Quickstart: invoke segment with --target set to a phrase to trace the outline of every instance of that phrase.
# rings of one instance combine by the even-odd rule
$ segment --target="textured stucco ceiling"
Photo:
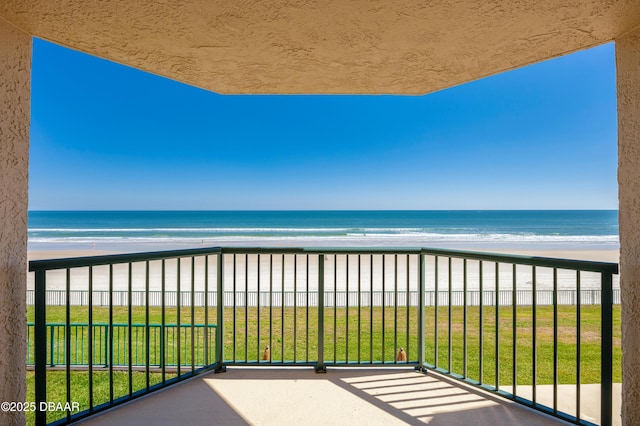
[[[640,0],[469,0],[428,2],[423,0],[330,0],[318,1],[296,0],[1,0],[0,16],[30,34],[75,49],[220,93],[378,93],[423,94],[609,41],[640,25]]]

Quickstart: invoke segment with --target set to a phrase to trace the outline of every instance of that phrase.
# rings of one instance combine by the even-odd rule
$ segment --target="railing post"
[[[321,253],[318,257],[318,350],[317,363],[314,370],[318,373],[326,373],[326,367],[324,363],[324,271],[325,255]]]
[[[205,256],[204,259],[205,266],[204,272],[205,276],[204,281],[204,342],[204,366],[210,366],[209,357],[209,311],[208,298],[209,286],[208,275],[209,256]]]
[[[47,350],[46,319],[46,271],[38,269],[35,273],[35,322],[34,326],[35,364],[35,398],[36,406],[35,421],[37,426],[46,425],[46,412],[39,409],[41,403],[46,401],[46,354]]]
[[[602,335],[601,348],[601,426],[611,426],[612,422],[612,364],[613,328],[612,307],[613,303],[612,272],[603,272],[602,277],[601,309],[601,335]]]
[[[421,252],[419,256],[419,265],[418,288],[418,364],[416,369],[425,372],[424,366],[425,360],[425,285],[425,255]]]
[[[218,254],[217,265],[217,315],[216,338],[216,346],[215,350],[216,354],[216,361],[217,367],[215,368],[215,372],[222,372],[226,371],[226,367],[224,365],[224,303],[223,284],[224,268],[223,255],[222,251]]]

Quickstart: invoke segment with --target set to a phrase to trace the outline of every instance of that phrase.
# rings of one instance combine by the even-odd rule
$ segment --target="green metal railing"
[[[73,338],[78,329],[72,321],[72,306],[67,302],[64,307],[63,333],[60,327],[47,325],[47,307],[52,313],[60,314],[46,304],[47,271],[64,271],[63,283],[67,301],[71,292],[72,272],[83,268],[87,271],[82,284],[88,295],[86,311],[86,337],[87,386],[80,391],[89,398],[81,412],[74,413],[69,410],[60,418],[60,412],[35,411],[35,424],[40,425],[49,424],[67,424],[206,371],[223,369],[220,346],[222,327],[211,326],[209,318],[223,319],[221,310],[211,313],[207,302],[197,324],[194,305],[184,307],[179,302],[175,308],[166,308],[164,295],[167,285],[166,262],[177,264],[178,274],[174,283],[178,292],[184,279],[179,272],[181,265],[191,262],[191,293],[195,291],[193,262],[199,256],[207,271],[209,264],[222,257],[219,250],[201,250],[180,251],[40,261],[31,261],[29,267],[35,274],[34,330],[29,336],[33,343],[35,398],[37,407],[48,400],[47,386],[51,387],[54,394],[63,393],[63,403],[79,400],[77,387],[72,395],[72,383],[83,374],[72,370],[72,361],[80,356],[74,350],[78,340]],[[142,324],[133,321],[132,293],[133,289],[133,263],[143,265],[143,285],[146,296],[146,304],[135,316],[143,319]],[[110,302],[106,308],[93,307],[95,269],[106,275]],[[159,312],[152,313],[148,298],[152,281],[157,281],[162,295],[162,305]],[[113,298],[114,285],[125,285],[129,302],[123,314],[121,307],[114,306]],[[136,351],[144,353],[143,372],[144,378],[142,387],[134,389],[134,371],[140,369],[133,357]],[[57,366],[63,360],[63,390],[59,381],[53,381],[53,373],[49,367],[52,359]],[[121,382],[118,375],[123,360],[127,376],[126,390],[123,394],[116,389]],[[158,280],[150,274],[150,262],[157,262],[161,271]],[[158,328],[166,330],[157,337],[163,341],[152,344],[152,331]],[[209,292],[209,273],[203,276],[204,291]],[[158,365],[160,369],[160,379],[152,380],[153,370]],[[144,333],[134,341],[135,330],[140,330],[140,325],[144,327]],[[122,276],[115,276],[114,267],[124,269]],[[56,347],[63,346],[60,351],[69,356],[56,356]],[[211,328],[215,330],[215,343],[210,344]],[[105,371],[108,377],[106,383],[97,376]],[[152,362],[152,354],[157,348],[157,361]],[[125,325],[114,320],[126,316]],[[183,321],[184,313],[190,314],[189,321]],[[196,343],[197,330],[202,330],[198,337],[203,340]],[[64,337],[56,343],[56,332]],[[171,372],[167,371],[167,366],[175,365]],[[158,324],[151,320],[152,316],[159,319]],[[97,394],[102,397],[96,404]],[[212,346],[216,354],[209,353]],[[74,317],[79,313],[74,309]],[[97,347],[100,354],[94,353]]]
[[[166,367],[177,367],[177,353],[181,351],[182,366],[191,366],[191,353],[188,347],[177,347],[177,328],[176,324],[149,324],[148,328],[145,324],[120,324],[94,323],[92,327],[92,347],[89,351],[89,323],[70,323],[69,334],[71,351],[68,355],[70,359],[70,365],[74,367],[85,367],[89,365],[109,367],[110,339],[110,333],[113,332],[113,364],[116,368],[129,366],[129,352],[131,351],[132,367],[146,367],[147,348],[149,353],[149,366],[159,369]],[[49,347],[47,357],[48,367],[65,366],[67,354],[65,346],[67,328],[65,323],[47,323],[47,343]],[[203,342],[205,329],[204,324],[181,324],[181,338],[184,342],[190,339],[191,333],[195,333],[195,342]],[[28,323],[27,344],[27,366],[34,366],[34,323]],[[200,344],[193,354],[195,365],[205,367],[205,348]],[[209,324],[208,329],[209,352],[214,353],[216,324]],[[128,332],[131,332],[133,344],[128,346]],[[145,345],[148,330],[150,346]],[[166,355],[161,357],[161,347]],[[92,351],[92,359],[88,358]]]
[[[581,417],[580,392],[582,381],[600,381],[601,425],[612,424],[613,340],[613,283],[618,264],[431,249],[382,249],[214,248],[30,262],[30,271],[35,272],[34,331],[28,335],[34,346],[36,404],[47,399],[47,366],[64,364],[66,401],[74,401],[70,384],[73,365],[87,361],[89,395],[94,395],[94,369],[108,369],[108,402],[96,406],[90,396],[87,410],[54,421],[63,425],[203,371],[223,371],[227,365],[307,365],[322,373],[329,366],[411,365],[423,372],[432,369],[492,391],[500,395],[577,424],[592,424]],[[576,385],[576,410],[570,414],[558,410],[559,384]],[[128,394],[114,398],[114,367],[128,369]],[[188,331],[175,334],[170,346],[154,343],[156,326]],[[47,285],[65,288],[61,307],[47,305]],[[133,390],[133,367],[146,370],[146,386]],[[598,378],[585,378],[586,360],[600,362]],[[542,403],[538,390],[540,385],[552,385],[553,401]],[[72,291],[84,291],[86,306],[72,306]],[[47,326],[47,311],[53,314],[64,308],[63,321]],[[162,381],[150,387],[149,372],[160,365]],[[101,291],[107,291],[107,306],[94,306],[94,296]],[[71,321],[86,309],[86,331]],[[164,368],[175,364],[176,377],[166,380]],[[36,412],[36,424],[47,424],[47,412]],[[558,304],[564,292],[571,292],[572,303]],[[588,306],[586,300],[595,291],[600,304]],[[585,320],[596,309],[596,326]],[[50,348],[57,327],[62,338]],[[65,356],[54,355],[55,348],[63,345]],[[530,388],[532,396],[522,397],[521,387]],[[113,299],[117,291],[125,294],[118,304]],[[151,295],[159,293],[161,299],[151,302]],[[140,293],[136,307],[133,293]],[[74,332],[83,336],[79,344]],[[134,330],[145,330],[136,337]],[[216,326],[208,324],[215,317]]]
[[[573,423],[589,425],[593,423],[581,417],[581,392],[584,348],[585,344],[582,330],[584,314],[582,282],[585,276],[596,277],[599,283],[598,326],[600,373],[600,425],[612,425],[613,341],[613,278],[618,272],[618,264],[521,256],[513,256],[446,250],[423,250],[423,263],[430,256],[432,260],[429,268],[436,286],[443,285],[448,293],[452,288],[452,263],[456,261],[463,271],[462,280],[466,292],[469,284],[469,265],[472,261],[478,270],[477,276],[480,298],[477,314],[477,336],[473,336],[469,329],[471,322],[469,303],[463,305],[463,332],[462,369],[452,367],[452,316],[450,304],[447,319],[449,345],[444,351],[439,346],[437,330],[441,328],[437,308],[433,316],[434,340],[431,346],[433,353],[425,358],[423,366],[443,373]],[[575,413],[563,413],[558,408],[558,401],[561,370],[575,373],[570,383],[575,386]],[[573,275],[576,292],[575,306],[564,310],[560,317],[558,300],[560,272]],[[498,294],[503,287],[511,287],[512,302],[504,305],[498,300],[486,307],[484,301],[485,289],[489,284]],[[519,274],[528,274],[532,302],[524,306],[516,300]],[[544,285],[551,286],[553,300],[550,311],[537,300],[544,276]],[[541,404],[538,386],[549,383],[552,387],[552,404]],[[573,337],[571,358],[559,357],[561,346],[565,355],[567,343]],[[531,388],[531,397],[521,397],[518,391],[519,383]],[[472,354],[468,348],[471,337],[478,340],[478,352]],[[550,372],[551,379],[542,384],[543,364]],[[506,387],[501,381],[505,370],[512,370]],[[487,357],[493,373],[489,378],[485,371]],[[520,333],[528,339],[526,346],[520,343]],[[552,329],[551,336],[545,336],[541,329]],[[442,362],[437,355],[446,353],[446,361]],[[510,365],[503,366],[505,351]],[[487,351],[485,347],[488,343],[493,345],[493,351]],[[509,341],[506,350],[500,347],[505,341]],[[528,324],[524,330],[520,324],[526,320]],[[519,362],[523,358],[528,360],[522,367]],[[447,268],[447,272],[438,271],[439,266]],[[475,374],[468,373],[474,363]],[[559,332],[561,325],[563,329],[562,343]],[[545,324],[537,323],[545,318]],[[525,351],[530,353],[526,356],[522,356]]]

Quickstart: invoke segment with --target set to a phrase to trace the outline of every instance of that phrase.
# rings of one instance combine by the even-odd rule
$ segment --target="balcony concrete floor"
[[[426,375],[407,369],[329,369],[327,374],[316,374],[312,369],[292,368],[229,368],[225,374],[205,374],[106,412],[99,416],[83,421],[84,425],[247,425],[347,425],[374,424],[487,425],[556,425],[564,422],[434,373]]]

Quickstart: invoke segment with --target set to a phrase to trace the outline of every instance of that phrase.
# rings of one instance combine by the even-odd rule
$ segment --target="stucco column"
[[[28,171],[30,104],[30,79],[32,46],[30,37],[0,18],[0,401],[26,401],[26,290]],[[9,413],[0,411],[0,425],[24,424],[24,413]]]
[[[623,374],[622,417],[623,425],[640,425],[640,419],[640,28],[616,40],[619,164],[618,171],[619,193],[619,213],[621,253],[620,261],[621,279],[622,330]]]

